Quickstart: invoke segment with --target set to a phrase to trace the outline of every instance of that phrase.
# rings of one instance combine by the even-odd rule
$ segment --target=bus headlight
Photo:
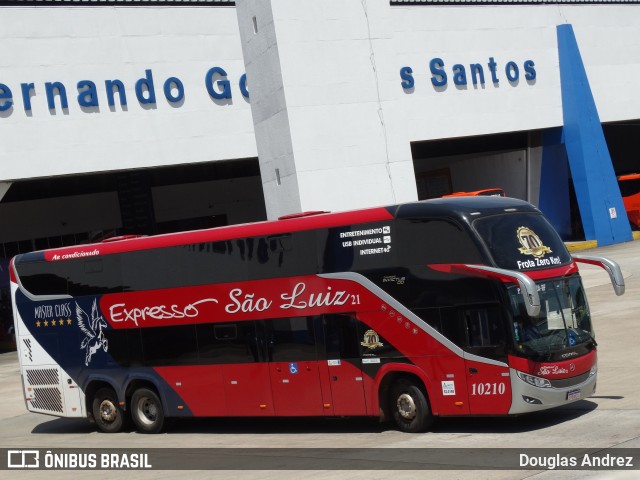
[[[524,381],[528,383],[533,386],[541,388],[551,388],[551,382],[547,379],[534,376],[518,371],[516,371],[517,375]]]
[[[597,372],[597,365],[593,365],[595,366],[591,367],[589,375],[590,377],[596,374]]]

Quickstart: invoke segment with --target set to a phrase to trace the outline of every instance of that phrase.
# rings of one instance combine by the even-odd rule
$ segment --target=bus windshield
[[[571,257],[558,234],[544,217],[538,213],[513,212],[477,219],[473,224],[494,259],[496,266],[503,268],[519,271],[534,270],[544,268],[557,267],[571,262]]]
[[[508,294],[513,316],[513,334],[517,351],[527,356],[550,358],[553,353],[583,344],[594,341],[590,315],[583,285],[578,275],[568,278],[537,282],[541,305],[541,311],[538,317],[531,317],[527,314],[519,288],[515,286],[508,288]]]

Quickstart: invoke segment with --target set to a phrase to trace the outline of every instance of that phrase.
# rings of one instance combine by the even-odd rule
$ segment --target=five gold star
[[[65,323],[70,326],[73,325],[73,320],[69,318],[65,319],[61,317],[58,321],[54,318],[50,320],[39,321],[41,320],[36,320],[36,327],[40,328],[43,324],[46,327],[48,327],[50,323],[52,327],[58,326],[63,327],[64,327]]]
[[[66,321],[66,325],[71,326],[73,322],[72,318],[64,319],[61,318],[57,320],[56,319],[46,320],[42,321],[38,320],[35,323],[36,327],[40,328],[43,324],[45,328],[46,327],[50,326],[55,327],[56,325],[60,326],[64,326]]]

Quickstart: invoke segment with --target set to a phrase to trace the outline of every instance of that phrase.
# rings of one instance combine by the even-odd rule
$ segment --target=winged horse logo
[[[81,331],[85,334],[85,338],[82,342],[80,348],[86,348],[85,366],[88,366],[93,355],[101,348],[106,352],[108,351],[108,341],[104,335],[103,329],[107,327],[107,324],[103,317],[98,313],[97,300],[94,300],[90,318],[84,310],[76,303],[76,312],[78,325]]]

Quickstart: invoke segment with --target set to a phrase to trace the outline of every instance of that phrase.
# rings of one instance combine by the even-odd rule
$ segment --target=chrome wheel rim
[[[146,425],[151,425],[157,421],[158,415],[158,406],[153,400],[148,397],[144,397],[138,400],[137,409],[140,414],[139,416],[140,421]]]
[[[111,423],[116,419],[117,415],[117,409],[114,403],[110,399],[106,399],[101,402],[99,410],[100,410],[100,417],[104,422]]]
[[[396,404],[398,412],[403,419],[407,420],[411,420],[416,417],[417,409],[414,400],[411,395],[404,393],[398,396]]]

